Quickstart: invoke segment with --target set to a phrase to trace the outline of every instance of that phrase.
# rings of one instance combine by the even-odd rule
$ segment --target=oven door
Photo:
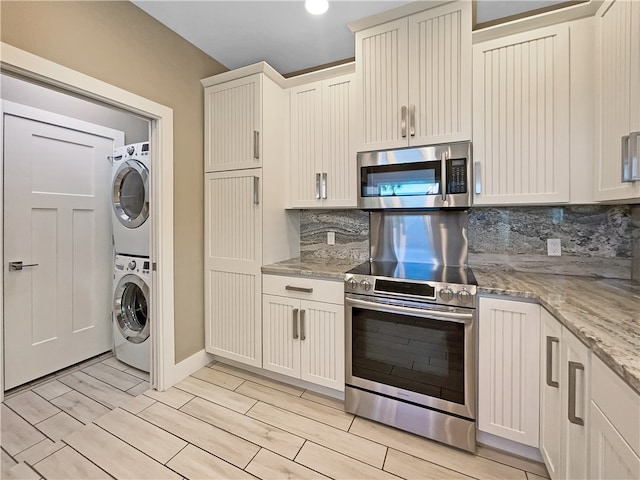
[[[415,302],[391,299],[374,299],[353,294],[345,294],[346,345],[346,384],[350,386],[418,405],[461,416],[475,420],[475,309],[432,306]]]

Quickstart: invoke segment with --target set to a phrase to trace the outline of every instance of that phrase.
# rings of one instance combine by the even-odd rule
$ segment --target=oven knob
[[[350,278],[347,282],[348,286],[350,290],[354,291],[356,290],[358,286],[358,282],[353,278]]]
[[[134,270],[136,267],[136,262],[133,260],[129,262],[128,266],[129,270]]]
[[[360,282],[360,287],[366,291],[369,291],[371,288],[371,283],[366,279],[365,279]]]
[[[448,288],[443,288],[439,291],[439,295],[442,300],[448,302],[452,300],[454,296],[454,293],[450,288],[446,287]]]
[[[463,304],[467,304],[471,302],[472,296],[466,289],[461,289],[457,294],[458,301]]]

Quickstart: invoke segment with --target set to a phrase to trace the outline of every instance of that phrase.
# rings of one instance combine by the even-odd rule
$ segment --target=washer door
[[[133,274],[128,274],[121,278],[117,285],[114,295],[114,308],[115,320],[120,332],[127,341],[137,344],[143,342],[149,337],[150,331],[150,323],[148,313],[149,288],[146,282],[138,276]]]
[[[122,225],[128,228],[133,229],[138,227],[146,221],[149,215],[149,194],[148,190],[149,178],[148,169],[140,162],[134,160],[130,160],[123,163],[118,169],[113,177],[112,194],[113,206],[116,216]]]

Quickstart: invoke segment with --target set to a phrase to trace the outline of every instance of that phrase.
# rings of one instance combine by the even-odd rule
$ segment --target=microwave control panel
[[[447,193],[450,194],[467,193],[468,182],[467,179],[467,159],[451,159],[447,161]]]

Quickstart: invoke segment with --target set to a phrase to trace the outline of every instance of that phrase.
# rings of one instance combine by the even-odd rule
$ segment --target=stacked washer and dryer
[[[150,154],[148,141],[119,147],[114,150],[112,173],[112,218],[115,255],[113,292],[113,332],[116,358],[121,361],[138,369],[149,372],[151,353],[149,308],[150,304],[150,258],[149,182]]]

